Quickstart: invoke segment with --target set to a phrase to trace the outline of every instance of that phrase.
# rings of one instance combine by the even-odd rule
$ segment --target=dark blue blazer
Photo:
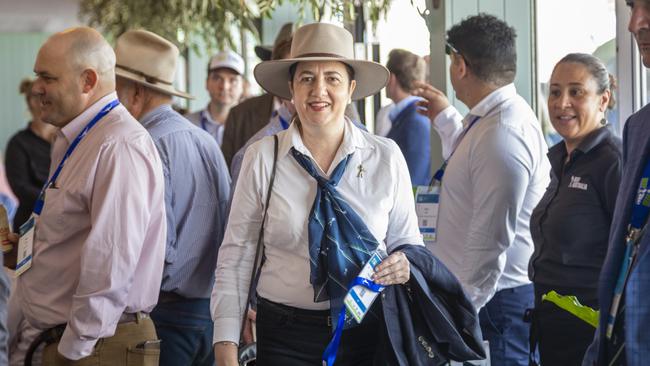
[[[616,282],[625,251],[624,239],[631,216],[632,206],[643,170],[650,155],[650,104],[631,116],[626,123],[623,135],[623,174],[611,226],[608,251],[600,276],[599,285],[600,324],[593,343],[587,351],[583,365],[605,365],[604,348],[606,324]],[[625,292],[625,337],[627,366],[649,365],[648,356],[650,348],[650,231],[646,231],[640,242],[636,263],[632,269]]]
[[[417,107],[415,103],[411,103],[402,111],[398,114],[392,122],[392,127],[387,136],[395,141],[404,155],[407,164],[411,179],[412,185],[428,185],[431,177],[430,168],[431,163],[430,154],[430,145],[431,123],[427,117],[417,113]]]
[[[411,277],[407,285],[389,286],[382,292],[381,332],[374,365],[407,366],[445,365],[449,360],[462,361],[483,359],[485,356],[477,313],[455,276],[435,257],[423,246],[406,245],[395,249],[404,252],[409,260],[411,269]]]

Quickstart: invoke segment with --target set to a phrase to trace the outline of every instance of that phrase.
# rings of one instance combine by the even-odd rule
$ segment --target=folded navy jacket
[[[445,365],[449,360],[460,361],[478,360],[486,357],[482,341],[482,336],[477,312],[469,300],[456,277],[434,256],[424,246],[404,245],[395,249],[403,252],[409,260],[411,273],[410,279],[406,284],[389,286],[381,294],[381,334],[374,361],[375,365],[405,366],[412,365]]]

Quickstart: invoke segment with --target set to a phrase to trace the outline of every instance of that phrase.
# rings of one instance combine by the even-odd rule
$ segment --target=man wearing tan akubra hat
[[[171,108],[172,95],[187,98],[191,96],[174,88],[173,83],[179,51],[172,43],[154,33],[143,30],[133,30],[125,33],[117,39],[115,50],[117,61],[117,91],[121,102],[152,136],[162,160],[165,180],[165,201],[167,221],[167,234],[165,264],[158,303],[151,314],[158,334],[162,341],[160,365],[214,365],[214,359],[211,350],[212,323],[209,308],[209,299],[213,281],[218,249],[223,235],[226,204],[230,194],[230,180],[223,156],[215,140],[210,134],[195,126]]]

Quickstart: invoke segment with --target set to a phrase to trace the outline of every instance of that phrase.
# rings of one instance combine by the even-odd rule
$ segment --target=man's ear
[[[96,70],[91,69],[87,69],[82,72],[81,77],[82,90],[84,93],[88,93],[96,87],[98,83],[99,77]]]
[[[456,68],[458,78],[461,79],[465,78],[468,74],[469,70],[467,64],[465,60],[461,55],[455,54],[454,53],[453,61],[454,65]]]

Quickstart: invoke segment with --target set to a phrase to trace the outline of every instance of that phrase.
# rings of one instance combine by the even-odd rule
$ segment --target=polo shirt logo
[[[568,187],[577,189],[586,190],[588,189],[588,187],[587,183],[585,183],[581,182],[581,177],[571,176],[571,180]]]
[[[640,186],[637,195],[636,205],[642,204],[644,206],[649,207],[650,205],[650,194],[648,194],[648,178],[642,178]]]

